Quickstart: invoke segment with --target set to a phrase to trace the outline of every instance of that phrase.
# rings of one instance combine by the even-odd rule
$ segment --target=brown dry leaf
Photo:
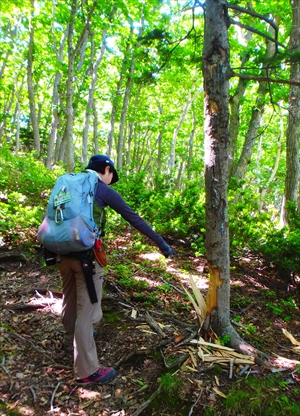
[[[174,339],[174,343],[176,344],[180,342],[184,339],[184,336],[183,335],[179,335]]]

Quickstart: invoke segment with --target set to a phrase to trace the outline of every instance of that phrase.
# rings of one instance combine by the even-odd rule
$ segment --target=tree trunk
[[[122,88],[124,76],[128,62],[128,55],[130,52],[130,41],[133,34],[133,29],[131,27],[130,36],[127,42],[127,45],[123,60],[119,79],[114,97],[112,99],[112,107],[110,119],[110,129],[108,134],[106,154],[111,157],[112,150],[114,138],[115,125],[117,112],[121,95]]]
[[[235,92],[231,98],[230,96],[230,105],[231,109],[229,131],[229,136],[230,140],[229,145],[229,164],[228,168],[229,172],[229,178],[231,177],[231,173],[233,168],[236,154],[237,140],[239,132],[240,122],[240,112],[241,100],[245,94],[247,82],[246,80],[240,78],[238,84],[237,88]]]
[[[62,76],[62,71],[56,71],[54,80],[52,96],[52,117],[50,131],[48,139],[48,143],[46,161],[45,165],[50,170],[53,162],[58,160],[55,157],[55,147],[59,148],[60,144],[58,141],[58,130],[60,122],[61,117],[60,115],[61,111],[60,107],[62,102],[61,95],[59,92],[59,88]],[[55,53],[58,66],[63,67],[63,53],[68,33],[68,27],[64,32],[60,40],[58,49],[57,43],[54,38],[53,47]],[[54,29],[52,26],[52,31],[54,34]]]
[[[81,161],[83,166],[87,163],[88,155],[88,134],[90,127],[90,118],[92,114],[95,116],[94,110],[95,108],[94,98],[94,94],[98,77],[98,69],[104,55],[106,46],[106,38],[107,30],[105,27],[102,32],[102,38],[101,47],[97,58],[94,64],[94,57],[95,45],[93,39],[93,35],[92,33],[91,52],[91,79],[87,104],[85,114],[83,134],[82,157]],[[110,16],[109,20],[111,20],[117,8],[113,6]],[[97,135],[97,130],[93,133]]]
[[[207,312],[206,323],[210,321],[217,334],[222,336],[226,334],[230,325],[229,312],[230,281],[229,250],[228,211],[227,189],[228,183],[228,156],[229,136],[228,132],[229,116],[229,101],[228,97],[230,68],[229,63],[229,47],[227,29],[227,12],[225,0],[207,0],[206,5],[203,62],[202,70],[203,70],[205,99],[204,100],[205,123],[204,127],[205,133],[205,178],[206,200],[206,244],[207,258],[210,275],[210,284],[207,299]]]
[[[275,160],[273,168],[270,176],[265,186],[261,191],[260,198],[259,197],[260,210],[264,208],[265,198],[266,194],[270,191],[269,186],[274,180],[279,166],[282,150],[282,145],[284,138],[284,127],[283,118],[281,118],[280,128],[280,132],[277,141],[278,142]]]
[[[261,125],[266,101],[265,98],[267,90],[267,86],[266,82],[260,82],[258,89],[256,102],[253,110],[252,111],[251,119],[249,125],[241,155],[238,161],[237,166],[233,169],[233,173],[232,175],[239,179],[244,178],[247,168],[251,161],[254,146],[257,138],[259,134],[259,129]],[[267,40],[266,54],[266,58],[270,59],[274,56],[275,52],[275,44],[269,40]],[[271,35],[274,35],[274,30],[271,26],[269,29]]]
[[[77,4],[77,0],[73,0],[70,21],[68,27],[68,75],[66,87],[67,94],[66,95],[66,129],[64,134],[66,141],[65,159],[67,167],[67,171],[73,171],[75,165],[74,152],[73,135],[74,113],[73,101],[74,95],[74,90],[73,86],[75,69],[75,61],[80,52],[82,55],[82,48],[86,35],[86,31],[89,29],[93,12],[97,2],[96,0],[93,3],[90,9],[81,33],[74,48],[73,41],[73,37],[76,32],[74,30],[76,15],[81,4]]]
[[[14,118],[16,125],[15,144],[15,154],[18,154],[18,152],[20,148],[20,104],[18,99],[17,98],[16,105],[16,106]]]
[[[59,112],[60,99],[58,89],[62,75],[60,72],[57,72],[55,76],[52,99],[52,117],[50,131],[48,139],[48,143],[46,161],[45,165],[49,169],[51,169],[54,158],[54,154],[55,144],[57,141],[57,136],[58,128],[60,120],[60,110]]]
[[[242,152],[237,165],[232,174],[235,178],[242,179],[246,175],[247,168],[251,161],[254,146],[259,133],[259,128],[260,128],[265,105],[266,83],[262,81],[259,85],[255,106],[252,112],[250,123],[248,129],[243,147]]]
[[[176,152],[176,143],[179,130],[187,115],[189,109],[191,105],[195,100],[202,90],[202,88],[201,88],[192,95],[195,88],[193,84],[188,94],[187,100],[183,106],[177,125],[174,130],[173,133],[171,146],[170,159],[170,172],[171,174],[174,170],[176,161],[175,162]]]
[[[286,136],[286,172],[284,196],[281,217],[281,221],[282,225],[287,225],[289,221],[287,202],[290,201],[297,205],[298,192],[299,188],[299,133],[300,111],[300,88],[291,84],[289,98],[289,103],[288,122]],[[300,0],[291,0],[292,12],[292,29],[290,39],[290,49],[292,53],[299,54],[300,50],[299,42],[300,34]],[[300,64],[298,59],[292,59],[291,62],[290,81],[300,81]]]
[[[192,108],[192,129],[189,137],[188,148],[188,155],[187,172],[188,170],[187,177],[189,181],[191,178],[191,170],[193,155],[194,137],[195,139],[196,128],[197,120],[195,110],[196,109]]]
[[[244,342],[233,328],[230,321],[230,268],[228,214],[228,158],[229,136],[228,126],[229,122],[229,79],[231,71],[229,60],[228,24],[227,5],[226,0],[206,0],[204,44],[202,66],[205,97],[204,101],[205,159],[206,224],[206,250],[208,266],[210,275],[208,292],[206,300],[207,313],[202,329],[205,333],[211,327],[219,337],[228,337],[230,346],[245,354],[266,358],[264,354]]]
[[[82,144],[82,153],[81,160],[82,166],[87,165],[88,153],[88,135],[90,127],[90,118],[93,112],[94,96],[99,66],[103,57],[105,51],[106,41],[106,29],[103,29],[102,36],[102,42],[98,57],[97,58],[94,64],[94,53],[95,45],[93,40],[91,43],[91,80],[89,88],[89,91],[85,115]]]
[[[40,141],[38,121],[36,112],[35,97],[35,93],[33,85],[33,62],[34,50],[33,52],[34,46],[34,26],[32,22],[34,10],[34,0],[31,0],[31,4],[30,27],[30,35],[28,49],[28,58],[27,71],[28,91],[30,111],[30,115],[33,132],[34,142],[34,148],[38,156],[40,155]]]

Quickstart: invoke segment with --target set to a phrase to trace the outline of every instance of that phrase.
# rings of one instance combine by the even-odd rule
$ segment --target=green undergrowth
[[[205,416],[214,416],[226,414],[228,416],[239,416],[243,415],[252,416],[300,416],[300,407],[298,399],[300,394],[300,389],[298,385],[289,386],[290,380],[281,375],[272,375],[267,378],[250,377],[245,379],[240,380],[235,383],[231,384],[226,394],[226,398],[221,410],[209,409],[205,410]]]
[[[0,414],[4,416],[24,416],[24,412],[19,410],[20,409],[14,408],[10,408],[10,406],[1,400],[0,401]]]
[[[189,385],[176,374],[169,372],[167,372],[158,379],[158,383],[160,383],[160,391],[151,403],[148,409],[152,414],[163,414],[165,410],[169,415],[171,411],[172,412],[177,415],[187,415],[189,410],[191,406],[189,395],[185,393],[184,389],[185,385],[187,386]]]

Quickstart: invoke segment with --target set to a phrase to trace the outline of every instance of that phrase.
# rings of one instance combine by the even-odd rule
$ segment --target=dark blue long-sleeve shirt
[[[165,243],[162,237],[158,234],[135,212],[128,206],[120,194],[112,188],[103,182],[104,181],[99,180],[98,185],[96,191],[95,200],[99,207],[103,209],[107,206],[111,207],[115,211],[119,214],[136,229],[156,243],[159,248]]]

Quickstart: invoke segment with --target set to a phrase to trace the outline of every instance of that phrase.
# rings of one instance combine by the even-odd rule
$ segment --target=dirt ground
[[[166,260],[152,248],[152,253],[130,250],[130,234],[122,240],[115,241],[109,252],[109,266],[106,273],[104,297],[102,303],[104,317],[98,327],[96,341],[100,364],[112,366],[117,370],[117,377],[109,384],[89,387],[76,386],[73,378],[72,353],[62,347],[63,331],[60,315],[61,305],[60,279],[55,267],[41,267],[41,260],[33,247],[30,261],[14,250],[0,252],[0,316],[1,320],[0,415],[28,415],[32,416],[59,415],[103,416],[202,415],[210,408],[220,415],[227,415],[224,404],[228,388],[242,378],[254,374],[258,377],[267,377],[274,371],[279,371],[291,387],[287,393],[291,399],[300,401],[294,394],[300,386],[300,373],[296,371],[300,356],[300,322],[299,309],[295,303],[296,287],[293,281],[285,282],[277,278],[274,268],[253,256],[231,259],[231,311],[233,324],[245,341],[272,357],[273,370],[239,357],[232,351],[220,348],[212,338],[205,340],[218,346],[203,345],[198,349],[199,327],[196,312],[184,289],[192,292],[189,279],[191,275],[204,296],[209,288],[205,258],[195,256],[183,244],[176,258]]]

